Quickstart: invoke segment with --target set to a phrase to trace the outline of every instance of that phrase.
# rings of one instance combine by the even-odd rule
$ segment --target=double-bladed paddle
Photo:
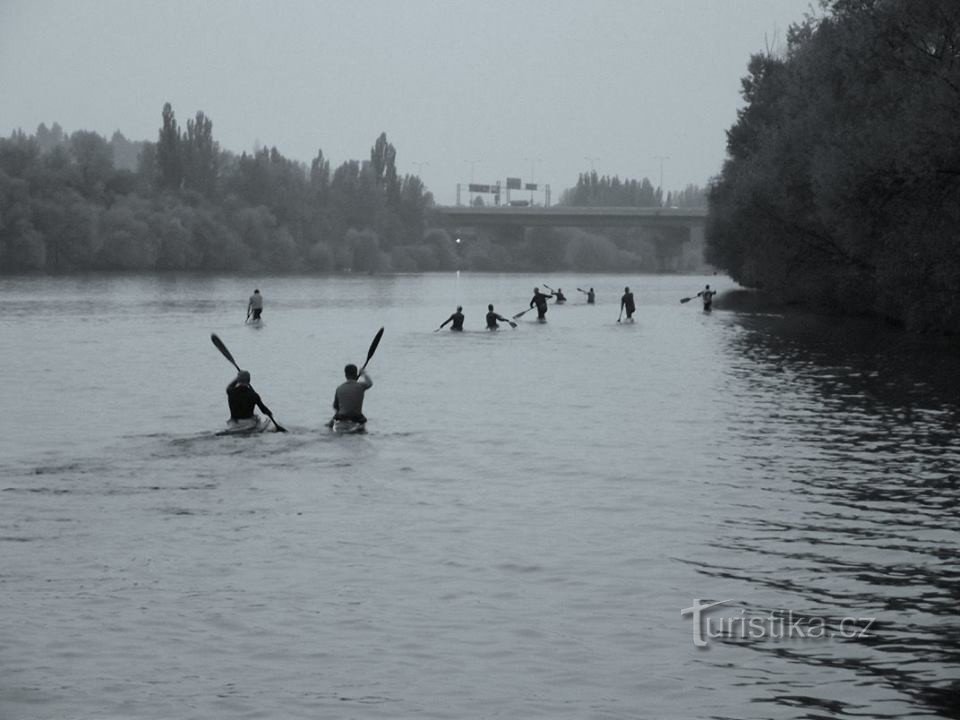
[[[216,334],[211,334],[211,341],[229,362],[237,369],[238,373],[242,371],[225,345]],[[276,421],[272,415],[268,415],[271,421],[274,425],[277,432],[287,432],[287,430],[278,423]]]
[[[368,351],[366,360],[360,370],[361,373],[365,368],[372,358],[380,342],[384,332],[384,327],[381,327],[372,341]]]

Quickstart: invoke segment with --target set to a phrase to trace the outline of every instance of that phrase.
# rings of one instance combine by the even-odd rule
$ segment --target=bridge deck
[[[586,227],[643,226],[691,226],[703,224],[707,214],[705,209],[692,208],[588,207],[555,206],[551,207],[492,207],[436,206],[431,211],[439,218],[461,225],[564,226]]]

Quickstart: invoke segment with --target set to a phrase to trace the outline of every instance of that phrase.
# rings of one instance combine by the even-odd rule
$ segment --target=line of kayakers
[[[551,298],[555,298],[555,304],[564,304],[567,300],[561,288],[554,290],[548,286],[544,285],[550,292],[545,294],[538,288],[533,288],[533,296],[529,304],[530,309],[536,307],[539,321],[544,322],[548,307],[547,301]],[[263,308],[263,297],[257,288],[249,298],[247,310],[247,320],[261,321]],[[632,322],[636,307],[634,297],[629,287],[625,287],[621,300],[621,315],[626,312],[627,320]],[[506,322],[516,326],[512,321],[497,314],[490,303],[486,317],[486,326],[488,330],[497,330],[500,322]],[[458,306],[456,312],[441,324],[438,330],[450,323],[452,331],[462,331],[464,320],[462,306]],[[712,299],[718,293],[707,284],[704,289],[693,296],[702,298],[704,311],[712,310]],[[587,304],[596,304],[596,294],[594,288],[590,286],[589,290],[576,289],[586,296]],[[684,298],[683,303],[693,298]]]
[[[326,424],[331,427],[342,422],[351,432],[362,431],[367,420],[363,413],[364,393],[374,385],[365,368],[358,369],[353,363],[344,367],[345,381],[336,388],[333,401],[334,417]],[[238,375],[227,385],[226,392],[231,416],[228,425],[229,431],[248,432],[261,429],[261,421],[255,413],[257,408],[280,430],[271,412],[251,385],[251,377],[248,371],[238,369]],[[513,317],[517,317],[536,307],[539,321],[545,322],[549,298],[556,298],[556,304],[566,303],[566,299],[559,287],[556,291],[544,285],[551,293],[542,293],[539,288],[534,288],[528,309]],[[637,311],[634,296],[628,285],[621,297],[619,323],[625,311],[627,322],[634,322],[633,315]],[[500,323],[505,322],[515,329],[518,324],[496,312],[492,303],[488,305],[485,318],[487,330],[498,331]],[[256,288],[248,301],[247,320],[260,321],[263,308],[263,297]],[[456,311],[439,326],[438,331],[450,323],[452,331],[462,332],[465,319],[462,306],[457,306]],[[704,311],[711,311],[713,298],[718,293],[708,284],[693,297],[701,297]],[[586,295],[587,304],[596,304],[594,287],[587,290],[576,288]],[[382,328],[370,351],[371,356],[382,333]],[[682,304],[694,298],[682,298]]]
[[[513,316],[515,320],[530,310],[536,308],[538,321],[544,324],[549,307],[548,299],[556,297],[555,304],[562,304],[567,301],[560,288],[556,290],[544,285],[550,292],[545,294],[537,286],[533,290],[533,295],[530,301],[528,310]],[[626,286],[620,300],[620,313],[617,322],[621,322],[625,312],[627,322],[635,322],[633,316],[636,311],[636,304],[633,292]],[[463,307],[458,305],[456,311],[443,322],[434,332],[438,331],[449,324],[451,331],[459,332],[463,331],[465,318]],[[486,317],[486,326],[488,330],[497,330],[500,322],[508,322],[514,328],[517,323],[494,312],[494,306],[490,303]],[[705,312],[712,309],[712,298],[716,293],[708,285],[694,297],[702,297]],[[586,295],[586,304],[596,304],[596,293],[592,286],[589,290],[576,289]],[[684,298],[680,302],[686,302],[693,298]]]

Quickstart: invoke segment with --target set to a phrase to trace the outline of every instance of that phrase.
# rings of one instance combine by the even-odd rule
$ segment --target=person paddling
[[[494,307],[492,304],[488,304],[488,312],[486,315],[486,328],[491,331],[499,329],[499,322],[504,322],[509,323],[512,327],[516,328],[516,323],[500,315],[494,311]]]
[[[542,322],[546,322],[545,316],[548,310],[548,306],[547,302],[548,298],[553,297],[553,294],[547,295],[540,292],[538,287],[533,289],[534,294],[529,304],[530,308],[536,307],[538,315],[538,321]]]
[[[273,419],[273,415],[257,393],[250,384],[251,375],[248,371],[240,370],[236,378],[227,386],[226,391],[231,416],[229,422],[236,425],[242,424],[249,425],[256,425],[259,421],[253,410],[257,407],[269,418]]]
[[[561,288],[558,288],[555,292],[555,298],[556,296],[555,304],[562,304],[566,302],[566,298],[563,294]]]
[[[436,329],[441,329],[448,324],[452,322],[451,331],[463,331],[463,326],[465,317],[462,311],[462,306],[457,306],[456,312],[453,314]]]
[[[260,321],[263,307],[263,298],[260,293],[259,289],[255,289],[249,299],[247,313],[247,320],[251,319],[251,314],[254,321]]]
[[[365,424],[367,420],[362,411],[365,392],[373,386],[373,381],[365,370],[358,372],[357,366],[353,364],[347,364],[344,369],[346,381],[337,387],[333,403],[335,414],[327,426],[332,426],[334,421],[348,421],[360,424]]]
[[[634,296],[629,287],[625,287],[623,296],[621,298],[621,313],[626,309],[627,321],[633,322],[632,316],[636,309],[635,305]]]
[[[587,304],[595,304],[595,292],[592,286],[586,294],[587,296]]]
[[[717,294],[717,292],[710,289],[710,285],[708,283],[703,290],[697,293],[697,297],[702,297],[703,307],[703,311],[711,311],[712,307],[712,302],[713,296]]]

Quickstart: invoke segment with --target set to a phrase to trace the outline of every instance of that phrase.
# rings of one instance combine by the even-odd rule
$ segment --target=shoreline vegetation
[[[710,187],[706,260],[744,286],[762,289],[769,297],[787,305],[797,303],[828,314],[874,317],[912,331],[960,335],[960,127],[955,120],[960,103],[960,3],[941,0],[822,0],[822,14],[789,28],[786,51],[752,56],[742,85],[745,104],[727,135],[727,161]]]
[[[597,233],[568,229],[493,227],[457,237],[434,221],[434,198],[417,175],[399,173],[396,149],[381,132],[365,160],[349,160],[334,168],[320,149],[309,165],[286,158],[274,147],[236,154],[222,149],[214,139],[212,121],[200,111],[181,128],[169,102],[163,108],[157,142],[132,142],[117,131],[109,140],[91,131],[77,131],[68,135],[58,124],[40,125],[32,136],[19,129],[0,141],[0,275],[39,273],[57,275],[90,272],[198,272],[364,273],[455,271],[655,271],[705,268],[702,258],[685,258],[676,252],[677,238],[664,237],[670,231],[607,229]],[[673,204],[690,207],[706,207],[706,191],[695,186],[665,196],[647,180],[625,180],[583,172],[574,187],[562,193],[561,203],[593,206]]]

